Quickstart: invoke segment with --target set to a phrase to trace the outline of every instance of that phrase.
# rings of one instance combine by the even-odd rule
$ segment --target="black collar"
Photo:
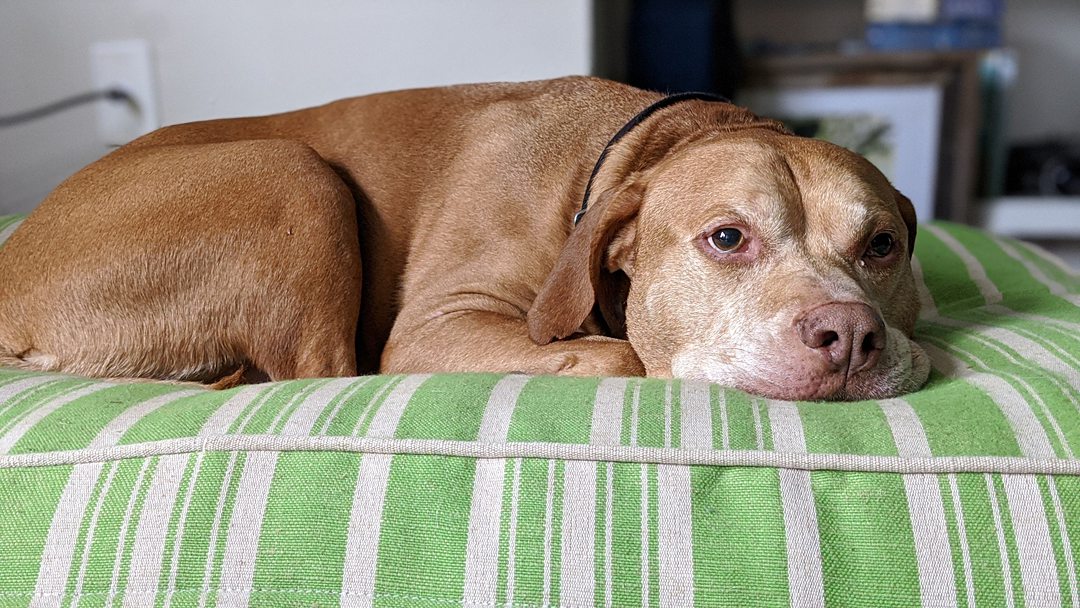
[[[667,96],[648,106],[633,117],[616,133],[606,145],[599,156],[590,176],[586,186],[580,210],[574,215],[573,222],[576,226],[587,209],[593,183],[611,148],[614,145],[633,129],[654,113],[662,109],[677,103],[688,100],[700,100],[716,102],[731,103],[728,99],[714,94],[699,92],[686,92]]]

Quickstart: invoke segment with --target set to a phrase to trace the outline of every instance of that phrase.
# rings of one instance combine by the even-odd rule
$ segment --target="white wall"
[[[477,81],[535,79],[589,71],[591,59],[591,2],[587,0],[87,0],[0,0],[0,115],[8,114],[91,88],[87,49],[95,41],[144,37],[154,47],[161,123],[165,124],[217,117],[268,113],[323,103],[337,98],[399,88]],[[86,107],[24,126],[0,131],[0,213],[28,211],[62,179],[108,150],[97,141],[94,108]]]
[[[1019,67],[1016,81],[1008,100],[1008,132],[1010,139],[1019,141],[1066,135],[1080,136],[1080,0],[1008,0],[1004,27],[1007,45],[1017,50]]]

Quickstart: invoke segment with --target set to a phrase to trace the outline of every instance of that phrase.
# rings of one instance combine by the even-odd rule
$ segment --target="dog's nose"
[[[871,307],[860,303],[838,303],[820,305],[809,311],[796,321],[796,330],[805,345],[824,356],[836,371],[847,369],[849,376],[874,367],[886,345],[886,332],[883,320]]]

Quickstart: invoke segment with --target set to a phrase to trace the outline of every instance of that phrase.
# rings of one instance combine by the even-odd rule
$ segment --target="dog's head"
[[[916,231],[914,208],[869,161],[838,146],[765,128],[744,128],[697,140],[674,148],[645,170],[634,172],[602,192],[571,235],[528,315],[531,337],[540,344],[575,333],[597,304],[613,333],[624,331],[651,376],[703,379],[780,399],[855,399],[888,397],[920,388],[930,371],[925,353],[910,339],[919,308],[910,262]]]

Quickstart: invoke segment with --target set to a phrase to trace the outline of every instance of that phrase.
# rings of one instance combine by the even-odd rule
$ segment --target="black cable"
[[[131,104],[135,104],[135,99],[126,90],[110,89],[88,92],[62,99],[40,107],[7,116],[0,116],[0,128],[10,127],[40,119],[56,113],[82,105],[105,99],[112,101],[125,101]]]

